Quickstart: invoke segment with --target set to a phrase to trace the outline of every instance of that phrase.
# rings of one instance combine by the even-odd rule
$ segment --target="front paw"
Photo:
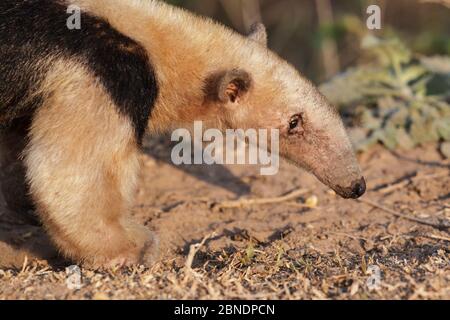
[[[118,269],[140,265],[144,265],[146,267],[151,267],[158,261],[159,255],[159,237],[153,232],[141,225],[135,224],[128,224],[126,228],[126,232],[128,240],[128,245],[124,248],[112,255],[102,256],[96,255],[91,264],[85,260],[84,266],[89,268],[110,270],[111,269]]]
[[[154,265],[157,261],[159,257],[159,238],[155,232],[149,230],[149,229],[142,225],[132,223],[127,226],[127,233],[138,249],[137,263],[150,267]]]

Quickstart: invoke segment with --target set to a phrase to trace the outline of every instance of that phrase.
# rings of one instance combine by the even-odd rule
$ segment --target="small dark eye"
[[[292,117],[289,123],[289,129],[291,132],[293,131],[301,124],[302,118],[300,114],[299,114]]]
[[[297,118],[293,118],[292,120],[291,118],[290,125],[290,129],[293,130],[297,127],[299,123],[299,119]]]

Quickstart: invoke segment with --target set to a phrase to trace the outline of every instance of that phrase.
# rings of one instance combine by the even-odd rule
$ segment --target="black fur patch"
[[[0,125],[35,110],[42,102],[42,97],[29,98],[45,77],[48,67],[42,64],[49,57],[72,57],[84,63],[100,80],[118,107],[120,112],[129,117],[134,125],[139,143],[140,142],[148,123],[158,92],[156,77],[145,49],[135,41],[115,30],[107,21],[83,12],[81,16],[81,29],[70,30],[66,25],[68,16],[67,7],[62,1],[54,0],[0,0]]]

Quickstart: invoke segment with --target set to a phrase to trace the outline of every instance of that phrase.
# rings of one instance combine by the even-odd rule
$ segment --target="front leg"
[[[149,230],[134,223],[129,216],[129,210],[134,198],[139,166],[139,150],[132,124],[127,117],[121,115],[101,86],[84,73],[72,84],[66,82],[65,88],[55,88],[54,93],[36,113],[29,134],[29,144],[25,152],[25,160],[31,194],[44,225],[56,245],[66,257],[95,267],[119,264],[151,263],[155,256],[156,242]]]

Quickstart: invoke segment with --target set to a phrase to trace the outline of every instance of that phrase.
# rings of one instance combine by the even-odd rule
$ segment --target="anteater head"
[[[366,185],[342,120],[337,111],[318,90],[312,83],[307,80],[292,66],[267,49],[267,38],[264,26],[259,24],[254,27],[247,44],[252,47],[253,54],[246,57],[247,61],[240,66],[226,70],[219,70],[207,78],[207,92],[209,103],[220,108],[220,122],[231,128],[279,129],[280,134],[280,155],[310,172],[344,198],[358,198],[365,193]]]

